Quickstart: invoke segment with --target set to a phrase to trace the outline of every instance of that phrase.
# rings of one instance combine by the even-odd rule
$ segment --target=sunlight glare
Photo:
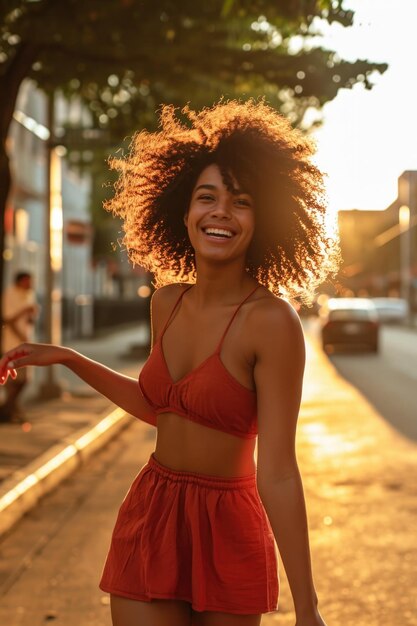
[[[318,147],[317,160],[319,167],[328,174],[327,188],[330,210],[355,209],[381,210],[386,208],[397,198],[397,179],[404,170],[417,170],[417,142],[413,140],[417,132],[417,117],[414,104],[417,98],[417,83],[411,78],[414,74],[413,60],[417,54],[417,42],[414,31],[417,20],[417,3],[413,0],[399,0],[394,11],[390,3],[382,3],[377,0],[345,0],[344,7],[355,12],[354,26],[345,29],[335,24],[319,23],[322,34],[322,45],[339,53],[341,57],[349,61],[361,59],[388,63],[389,69],[382,75],[376,74],[371,78],[376,85],[369,92],[359,83],[352,89],[341,89],[334,100],[325,105],[323,111],[324,124],[314,132]]]
[[[347,441],[342,435],[329,432],[324,423],[320,422],[314,422],[316,423],[305,424],[302,426],[304,435],[312,446],[314,455],[318,459],[329,456],[333,457],[337,455],[347,454],[359,448],[360,447],[360,443],[356,441]]]

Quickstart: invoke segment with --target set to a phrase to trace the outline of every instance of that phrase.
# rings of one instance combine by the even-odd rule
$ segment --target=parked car
[[[326,350],[328,346],[340,346],[353,345],[361,347],[367,347],[374,352],[378,352],[379,342],[379,320],[377,310],[371,299],[365,298],[330,298],[320,311],[320,318],[322,323],[321,330],[321,334],[323,350]]]
[[[407,300],[401,298],[391,297],[377,297],[371,299],[376,307],[380,321],[384,323],[405,323],[409,314],[409,308]]]

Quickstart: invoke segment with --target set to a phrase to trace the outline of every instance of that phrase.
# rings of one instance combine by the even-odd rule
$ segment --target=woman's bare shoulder
[[[166,320],[180,295],[189,284],[183,283],[171,283],[158,288],[153,294],[151,300],[151,308],[152,322],[154,327],[159,328],[161,323],[162,323]]]
[[[152,301],[157,304],[165,301],[170,299],[176,295],[180,293],[184,286],[182,283],[172,283],[160,287],[156,289],[152,295]]]
[[[267,288],[258,291],[258,297],[253,300],[251,309],[248,315],[247,322],[247,327],[249,332],[255,339],[264,341],[270,338],[289,334],[295,338],[298,335],[302,334],[301,322],[298,313],[292,304],[288,301],[271,293]]]
[[[270,290],[263,286],[257,290],[256,297],[251,300],[255,306],[253,308],[255,315],[263,314],[276,315],[290,315],[298,317],[297,311],[290,302],[282,297],[279,297],[273,294]]]

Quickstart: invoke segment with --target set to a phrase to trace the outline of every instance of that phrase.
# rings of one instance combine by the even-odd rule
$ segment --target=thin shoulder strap
[[[172,318],[174,313],[181,301],[184,295],[193,285],[191,285],[186,288],[187,289],[183,289],[175,302],[170,314],[168,317],[166,322],[161,333],[160,334],[159,339],[163,339],[162,338]]]
[[[258,284],[244,299],[238,306],[235,311],[230,320],[224,332],[222,337],[216,350],[216,353],[220,353],[223,342],[226,335],[236,316],[242,306],[253,294],[258,288],[260,285]]]

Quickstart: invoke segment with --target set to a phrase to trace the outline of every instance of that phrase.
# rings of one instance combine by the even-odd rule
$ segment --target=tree
[[[307,107],[319,108],[337,95],[339,88],[348,88],[360,81],[369,89],[372,71],[384,72],[386,65],[360,60],[352,63],[339,59],[333,52],[314,46],[314,37],[318,31],[320,18],[349,27],[354,15],[343,8],[343,0],[212,0],[208,2],[155,0],[2,0],[0,7],[0,212],[3,216],[10,187],[10,174],[6,140],[20,86],[24,78],[32,78],[46,93],[60,89],[68,96],[75,94],[86,102],[91,109],[97,127],[109,127],[115,136],[124,137],[128,129],[152,125],[155,119],[154,111],[162,101],[181,105],[188,101],[196,107],[216,101],[220,95],[237,96],[266,95],[268,102],[285,112],[294,123],[302,124]],[[3,249],[4,220],[0,218],[0,254]],[[3,282],[2,253],[0,255],[0,288]],[[295,35],[298,41],[298,49],[294,48]]]

